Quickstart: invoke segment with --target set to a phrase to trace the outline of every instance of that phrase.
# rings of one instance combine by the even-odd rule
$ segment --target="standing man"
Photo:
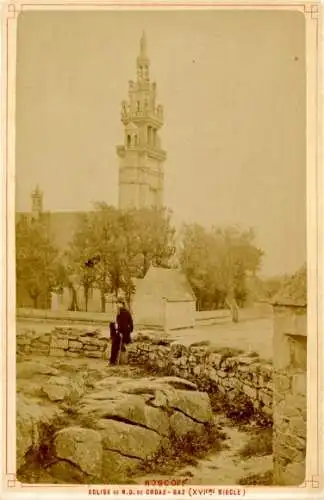
[[[121,337],[121,353],[126,353],[125,345],[129,344],[131,341],[131,334],[133,331],[133,320],[130,312],[126,309],[124,300],[118,300],[118,312],[116,320],[117,324],[117,328],[119,333]]]

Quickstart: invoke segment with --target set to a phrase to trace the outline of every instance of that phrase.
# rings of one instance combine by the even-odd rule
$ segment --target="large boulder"
[[[78,401],[82,396],[85,391],[85,386],[84,381],[81,377],[77,377],[71,378],[64,376],[53,376],[48,379],[42,388],[43,391],[48,397],[51,401],[61,401],[68,400],[72,402]]]
[[[102,476],[102,480],[107,484],[127,484],[127,478],[131,475],[133,470],[137,468],[141,462],[139,458],[123,456],[120,452],[108,450],[103,449]]]
[[[16,375],[17,379],[29,379],[34,376],[45,375],[49,376],[51,375],[56,376],[54,375],[59,375],[59,371],[54,368],[41,363],[38,363],[34,361],[25,361],[17,363],[16,370]]]
[[[128,372],[124,372],[127,377],[121,376],[120,366],[116,371],[109,370],[109,376],[105,376],[104,368],[94,370],[87,365],[82,367],[78,373],[71,374],[70,365],[60,360],[54,365],[58,370],[42,367],[35,381],[35,386],[30,386],[28,394],[34,394],[38,384],[42,391],[42,398],[17,396],[17,470],[25,464],[27,452],[41,446],[43,437],[48,440],[48,431],[52,437],[53,427],[57,430],[50,451],[55,459],[46,466],[46,474],[50,475],[56,482],[87,484],[100,481],[106,484],[126,483],[136,468],[144,461],[150,459],[171,445],[173,437],[182,438],[191,433],[202,434],[205,430],[205,424],[212,421],[212,412],[208,395],[198,391],[196,385],[179,377],[155,377],[130,378]],[[35,366],[25,365],[25,373],[36,371]],[[61,429],[62,425],[70,425]]]
[[[155,455],[160,448],[163,442],[163,437],[154,431],[137,426],[118,421],[102,419],[96,424],[96,429],[101,433],[103,449],[116,452],[128,458],[140,459],[144,460],[150,458]]]
[[[185,415],[189,417],[193,420],[202,423],[211,423],[213,420],[213,416],[209,398],[208,394],[204,392],[197,392],[182,390],[177,390],[169,393],[168,398],[169,396],[168,403],[170,407],[182,412]]]
[[[17,471],[25,464],[26,454],[30,451],[38,448],[42,440],[44,433],[53,420],[58,419],[63,413],[59,408],[53,405],[44,406],[39,401],[28,398],[18,394],[16,401],[16,461]]]
[[[190,433],[194,433],[200,435],[204,433],[205,428],[204,424],[199,423],[186,416],[179,412],[175,411],[170,418],[170,429],[176,438],[181,438],[185,436]]]
[[[79,427],[67,427],[56,433],[54,439],[54,452],[56,457],[62,459],[66,460],[75,465],[89,476],[96,478],[100,478],[102,473],[102,445],[100,433],[90,429],[86,429]]]
[[[110,419],[119,420],[143,427],[154,431],[161,435],[168,435],[169,431],[169,422],[167,414],[162,410],[158,408],[154,408],[146,404],[148,398],[138,395],[125,394],[117,391],[113,392],[100,391],[91,394],[81,401],[78,411],[79,415],[89,417],[96,420],[103,419]]]

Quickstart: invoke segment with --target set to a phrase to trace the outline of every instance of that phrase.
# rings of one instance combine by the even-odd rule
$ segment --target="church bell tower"
[[[32,201],[32,218],[35,219],[39,219],[43,211],[43,194],[40,189],[38,185],[37,185],[35,189],[32,193],[31,195]]]
[[[137,60],[137,82],[129,81],[128,99],[122,102],[121,120],[124,126],[124,144],[117,147],[117,154],[119,158],[119,208],[123,209],[132,208],[154,207],[158,208],[163,206],[164,173],[163,164],[166,158],[166,153],[161,147],[159,131],[163,125],[163,107],[156,103],[156,84],[150,81],[149,69],[150,63],[147,53],[147,43],[144,31],[140,41],[140,51]]]

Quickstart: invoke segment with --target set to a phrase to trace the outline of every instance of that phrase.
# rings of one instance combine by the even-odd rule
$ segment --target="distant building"
[[[80,219],[84,215],[88,212],[76,211],[64,211],[54,212],[44,211],[43,206],[43,194],[38,187],[32,192],[31,199],[32,199],[30,212],[16,212],[16,221],[18,221],[22,216],[30,220],[42,220],[46,226],[50,234],[53,239],[53,243],[63,252],[67,249],[72,240]]]
[[[23,217],[31,222],[36,220],[40,220],[46,228],[54,244],[63,255],[73,238],[74,234],[78,227],[78,222],[80,218],[86,212],[70,212],[66,211],[58,212],[49,212],[44,210],[43,201],[43,194],[38,185],[31,194],[31,210],[28,212],[16,212],[16,223]],[[26,290],[17,284],[16,293],[16,297],[17,307],[33,307],[33,302]],[[37,307],[43,309],[51,308],[51,299],[48,293],[44,291],[39,297]],[[70,292],[65,290],[63,295],[60,299],[60,303],[52,308],[56,309],[62,308],[67,310],[70,305]],[[95,310],[100,309],[100,298],[99,305],[93,306]],[[83,296],[80,292],[80,298]]]
[[[138,281],[133,301],[133,310],[135,323],[137,328],[144,327],[167,331],[190,328],[194,327],[195,322],[196,304],[196,298],[192,289],[185,275],[179,269],[168,269],[151,266],[144,278]]]
[[[122,102],[121,120],[124,125],[124,144],[117,146],[117,154],[120,160],[119,169],[119,208],[124,209],[131,207],[139,208],[146,207],[159,207],[163,206],[164,174],[163,164],[166,158],[166,153],[161,147],[159,131],[163,124],[163,107],[156,103],[156,84],[151,82],[149,72],[150,63],[147,53],[147,44],[144,32],[140,41],[140,53],[137,59],[137,81],[129,81],[129,99]]]

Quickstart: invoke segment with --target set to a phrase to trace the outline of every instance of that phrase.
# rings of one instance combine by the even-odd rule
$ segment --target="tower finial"
[[[147,56],[147,41],[145,32],[143,29],[142,35],[140,41],[140,57],[142,58],[146,58]]]

